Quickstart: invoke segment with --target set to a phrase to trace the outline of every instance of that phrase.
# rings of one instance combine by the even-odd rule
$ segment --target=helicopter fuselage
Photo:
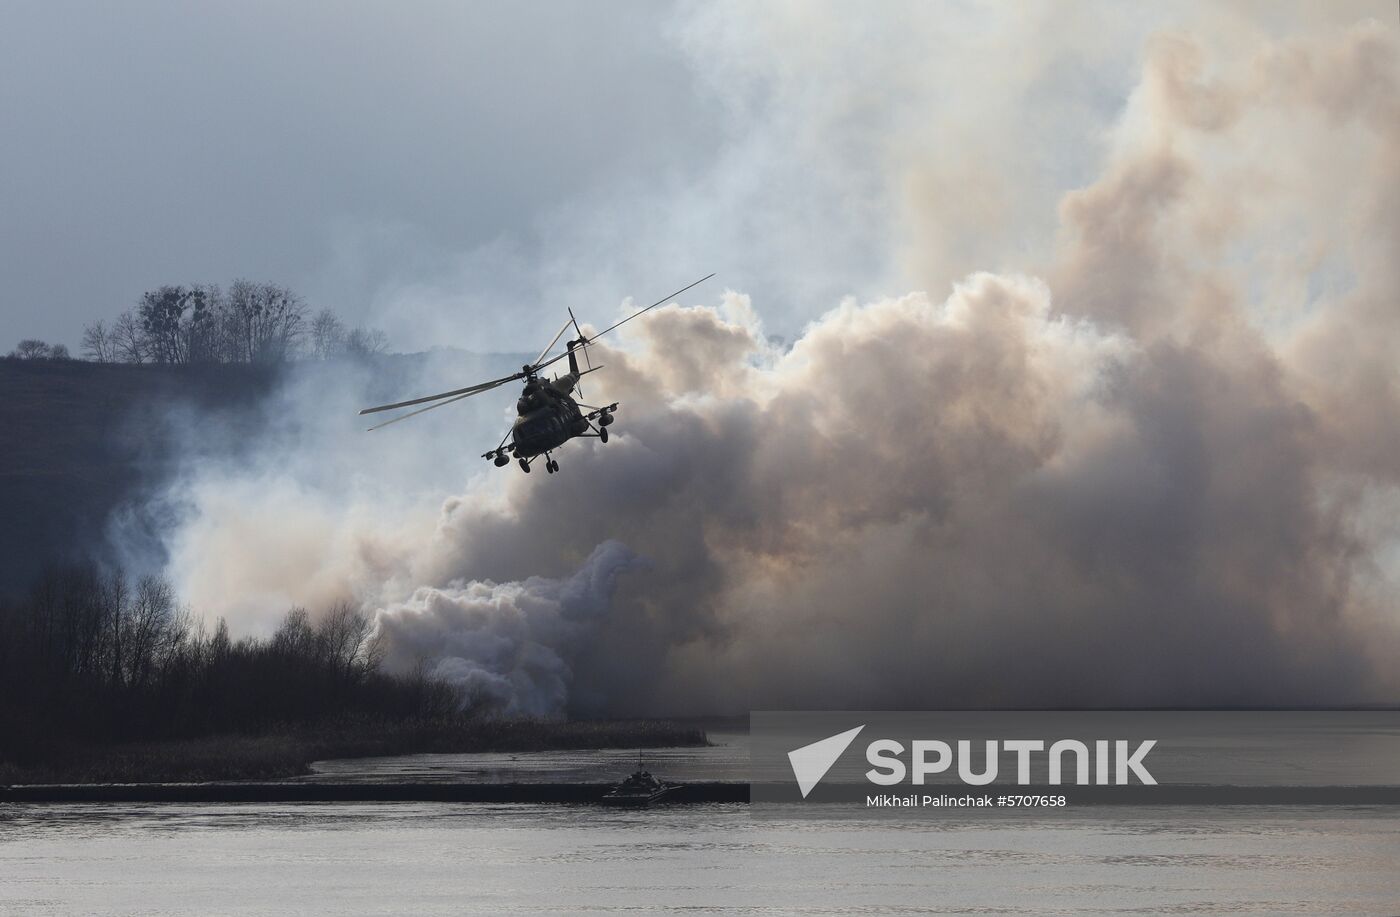
[[[512,430],[513,455],[518,458],[531,458],[557,448],[571,438],[587,433],[589,428],[577,404],[566,396],[558,402],[517,417]]]
[[[554,382],[541,381],[527,385],[517,403],[517,416],[512,429],[513,455],[517,458],[529,459],[557,448],[569,439],[589,433],[589,423],[584,417],[579,406],[569,394],[578,379],[567,376]]]

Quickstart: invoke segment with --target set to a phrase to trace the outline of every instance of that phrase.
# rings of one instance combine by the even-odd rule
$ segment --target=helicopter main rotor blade
[[[712,273],[684,287],[643,309],[627,317],[587,339],[587,344],[615,329],[621,325],[635,318],[656,307],[668,302],[688,290],[712,278],[716,275]]]
[[[478,393],[478,391],[470,391],[451,398],[405,414],[368,428],[367,431],[374,431],[401,421],[466,398]]]
[[[677,296],[715,276],[715,273],[711,273],[641,310],[625,318],[606,329],[587,338],[581,338],[582,343],[586,346],[610,331],[656,307],[669,302]],[[568,356],[567,351],[546,360],[534,364],[532,369],[536,372],[561,360]]]
[[[582,348],[589,366],[580,376],[601,367],[592,367],[586,348],[594,340],[652,309],[669,301],[716,275],[711,273],[588,338],[584,336],[571,310],[569,321],[564,324],[534,363],[511,375],[460,389],[414,399],[362,409],[359,414],[364,415],[435,402],[372,427],[368,430],[376,430],[467,397],[487,391],[516,380],[533,377],[542,369],[565,358],[573,352],[573,348],[551,358],[545,358],[571,324],[579,335],[576,341]]]
[[[567,351],[541,363],[535,364],[533,370],[537,372],[542,369],[564,359],[569,355]]]
[[[525,373],[518,373],[502,378],[456,390],[418,398],[396,403],[362,409],[358,414],[362,415],[411,406],[441,399],[463,397],[485,391],[501,385],[524,377]]]
[[[533,360],[531,365],[537,365],[546,357],[570,325],[572,317],[570,321],[566,321],[551,341],[541,352],[534,362]]]

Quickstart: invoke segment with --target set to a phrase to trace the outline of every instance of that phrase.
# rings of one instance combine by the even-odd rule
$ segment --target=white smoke
[[[377,633],[387,648],[386,663],[399,671],[426,664],[431,674],[459,688],[467,705],[510,714],[537,716],[557,715],[565,709],[569,696],[572,652],[591,624],[607,612],[617,575],[639,563],[626,546],[611,540],[600,545],[576,573],[562,581],[535,577],[516,583],[468,582],[456,581],[443,588],[419,587],[405,600],[381,609],[376,616]]]
[[[367,381],[341,380],[284,391],[289,426],[250,462],[193,464],[169,489],[182,520],[166,534],[171,573],[195,608],[264,629],[289,604],[352,598],[375,610],[396,667],[428,664],[505,708],[522,711],[711,712],[765,706],[1324,703],[1395,700],[1400,572],[1400,261],[1400,62],[1395,31],[1335,6],[1177,8],[1163,30],[1110,13],[1094,34],[1036,15],[974,17],[982,30],[952,58],[967,65],[967,99],[941,101],[961,87],[922,41],[945,30],[926,7],[898,8],[854,31],[825,22],[806,4],[704,8],[681,37],[733,105],[735,124],[754,127],[703,186],[673,199],[679,217],[638,241],[604,218],[559,231],[581,262],[616,244],[612,270],[691,239],[702,253],[743,246],[772,272],[802,273],[818,261],[816,290],[849,265],[852,287],[943,290],[774,306],[780,314],[819,314],[784,348],[768,340],[751,297],[730,290],[706,304],[660,308],[594,354],[608,368],[585,385],[594,399],[623,402],[611,444],[570,444],[557,477],[479,466],[505,415],[458,426],[437,413],[366,437],[352,421]],[[1034,153],[1036,84],[1082,56],[1110,64],[1071,76],[1071,83],[1140,68],[1092,144],[1059,143],[1050,162]],[[769,198],[804,173],[818,181],[807,210]],[[1101,104],[1060,103],[1076,130],[1094,122]],[[974,102],[985,87],[993,109],[984,122]],[[1141,61],[1115,58],[1125,35]]]

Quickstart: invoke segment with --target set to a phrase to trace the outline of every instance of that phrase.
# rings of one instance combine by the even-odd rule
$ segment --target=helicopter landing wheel
[[[599,428],[599,438],[602,443],[607,443],[609,439],[609,432],[606,425]]]
[[[530,462],[524,458],[519,459],[519,464],[521,468],[525,473],[529,473],[531,470]]]

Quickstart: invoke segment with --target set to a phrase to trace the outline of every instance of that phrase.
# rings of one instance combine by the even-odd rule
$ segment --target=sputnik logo
[[[866,726],[862,725],[849,730],[787,752],[789,760],[803,798],[807,798],[808,794],[824,776]]]

